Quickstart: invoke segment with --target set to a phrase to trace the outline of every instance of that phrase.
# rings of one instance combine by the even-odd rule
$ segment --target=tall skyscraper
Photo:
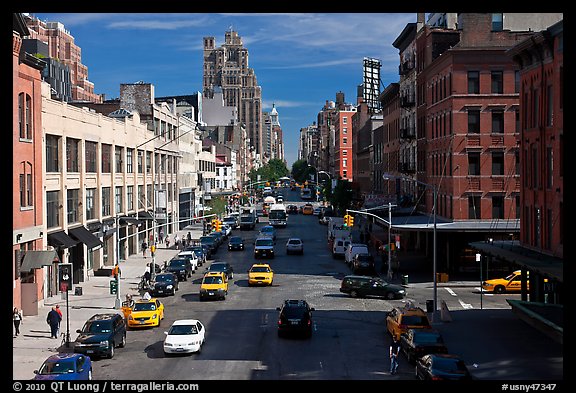
[[[245,124],[249,140],[249,144],[261,158],[264,152],[262,130],[262,99],[261,88],[258,84],[253,68],[249,68],[248,51],[243,45],[241,38],[236,31],[231,29],[225,32],[225,44],[216,48],[215,37],[204,37],[203,95],[208,98],[212,98],[216,87],[221,87],[226,106],[234,106],[238,108],[239,122]]]

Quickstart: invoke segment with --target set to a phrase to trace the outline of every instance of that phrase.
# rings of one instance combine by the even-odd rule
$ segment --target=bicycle
[[[66,347],[66,344],[69,343],[71,347],[70,337],[69,333],[64,333],[63,331],[60,335],[62,338],[60,347]]]

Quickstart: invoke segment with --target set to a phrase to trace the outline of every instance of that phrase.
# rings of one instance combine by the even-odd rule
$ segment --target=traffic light
[[[344,214],[344,226],[347,227],[349,226],[349,223],[350,215],[346,214],[345,216]]]
[[[72,263],[60,263],[59,266],[58,276],[59,278],[59,288],[61,292],[65,292],[72,289]]]
[[[214,230],[216,231],[220,231],[221,229],[221,221],[217,219],[215,219],[214,222]]]
[[[348,225],[349,227],[353,227],[354,223],[354,217],[350,215],[349,216],[348,221]]]

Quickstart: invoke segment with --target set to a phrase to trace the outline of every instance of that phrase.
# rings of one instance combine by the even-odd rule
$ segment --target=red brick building
[[[13,17],[13,175],[12,185],[13,193],[13,264],[13,306],[23,310],[24,315],[37,315],[38,300],[43,299],[44,278],[41,264],[47,254],[32,256],[43,250],[45,234],[43,232],[44,214],[43,203],[43,165],[41,109],[41,72],[45,65],[45,62],[21,50],[22,38],[30,35],[23,16],[15,13]],[[49,257],[48,264],[53,265]]]

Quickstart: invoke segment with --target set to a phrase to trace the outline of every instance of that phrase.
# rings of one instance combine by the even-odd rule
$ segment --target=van
[[[343,258],[345,254],[346,247],[350,245],[352,241],[348,238],[338,238],[334,240],[334,241],[332,249],[332,254],[333,258]]]
[[[358,243],[350,243],[352,244],[348,245],[345,251],[344,258],[345,256],[345,261],[347,265],[352,266],[354,256],[359,253],[366,254],[370,254],[368,247],[366,244]]]

